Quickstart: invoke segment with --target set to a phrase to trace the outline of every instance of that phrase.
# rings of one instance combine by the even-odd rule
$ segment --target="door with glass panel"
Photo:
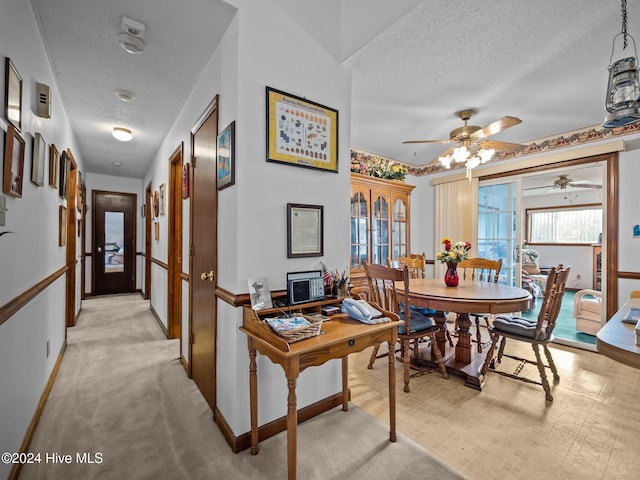
[[[94,295],[135,292],[135,221],[136,194],[132,194],[98,191],[93,191],[92,198],[93,215],[92,254],[92,291]]]
[[[519,204],[520,180],[507,183],[497,183],[481,182],[478,188],[477,256],[494,260],[502,259],[502,266],[499,278],[499,283],[515,286],[520,286],[521,280],[520,257],[521,233],[521,218]]]

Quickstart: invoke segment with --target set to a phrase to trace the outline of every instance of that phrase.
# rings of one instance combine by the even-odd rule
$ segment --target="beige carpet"
[[[286,431],[262,443],[260,454],[252,457],[248,450],[234,455],[213,421],[211,411],[192,381],[188,379],[178,359],[178,341],[167,341],[149,310],[149,303],[136,294],[93,298],[83,302],[83,309],[77,326],[69,330],[67,350],[29,451],[41,454],[42,463],[23,466],[19,479],[286,479]],[[337,408],[301,424],[298,429],[298,479],[343,479],[390,480],[399,478],[446,479],[464,478],[400,433],[396,443],[388,442],[388,426],[352,405],[348,413]],[[45,461],[45,455],[71,455],[71,464],[57,464]],[[78,463],[76,454],[95,459],[99,452],[102,463]]]

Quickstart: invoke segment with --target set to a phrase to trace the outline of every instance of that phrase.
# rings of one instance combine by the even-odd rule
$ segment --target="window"
[[[526,209],[527,243],[532,244],[590,244],[599,243],[602,230],[603,220],[602,205],[586,205],[573,207]]]

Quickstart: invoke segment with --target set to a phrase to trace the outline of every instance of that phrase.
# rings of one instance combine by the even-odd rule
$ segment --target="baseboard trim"
[[[164,333],[165,337],[167,337],[167,330],[165,326],[161,320],[158,314],[155,310],[153,306],[154,305],[150,305],[150,310],[153,316]]]
[[[180,354],[180,361],[187,374],[187,375],[190,379],[189,374],[189,365],[187,361],[182,354],[182,351]]]
[[[226,420],[217,407],[214,409],[214,422],[217,424],[228,443],[234,453],[238,453],[251,447],[251,432],[247,432],[238,436],[234,435]],[[298,424],[316,416],[342,404],[342,394],[341,392],[298,410]],[[259,441],[265,440],[287,429],[287,417],[283,416],[269,423],[259,427],[258,432],[258,437]],[[349,390],[349,400],[351,395]]]
[[[63,343],[47,383],[44,389],[31,421],[28,427],[20,447],[19,453],[27,453],[40,419],[56,378],[67,345],[65,340]],[[17,480],[19,476],[22,464],[16,462],[13,467],[8,476],[8,480]]]

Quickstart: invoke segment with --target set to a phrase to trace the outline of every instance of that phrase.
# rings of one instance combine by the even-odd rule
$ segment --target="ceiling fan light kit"
[[[640,78],[638,72],[635,40],[627,32],[627,17],[626,0],[622,0],[622,31],[614,37],[608,70],[609,72],[605,105],[608,113],[602,125],[605,128],[619,127],[640,121]],[[616,40],[621,34],[623,38],[623,51],[627,46],[627,37],[632,39],[635,56],[626,57],[613,62]]]

